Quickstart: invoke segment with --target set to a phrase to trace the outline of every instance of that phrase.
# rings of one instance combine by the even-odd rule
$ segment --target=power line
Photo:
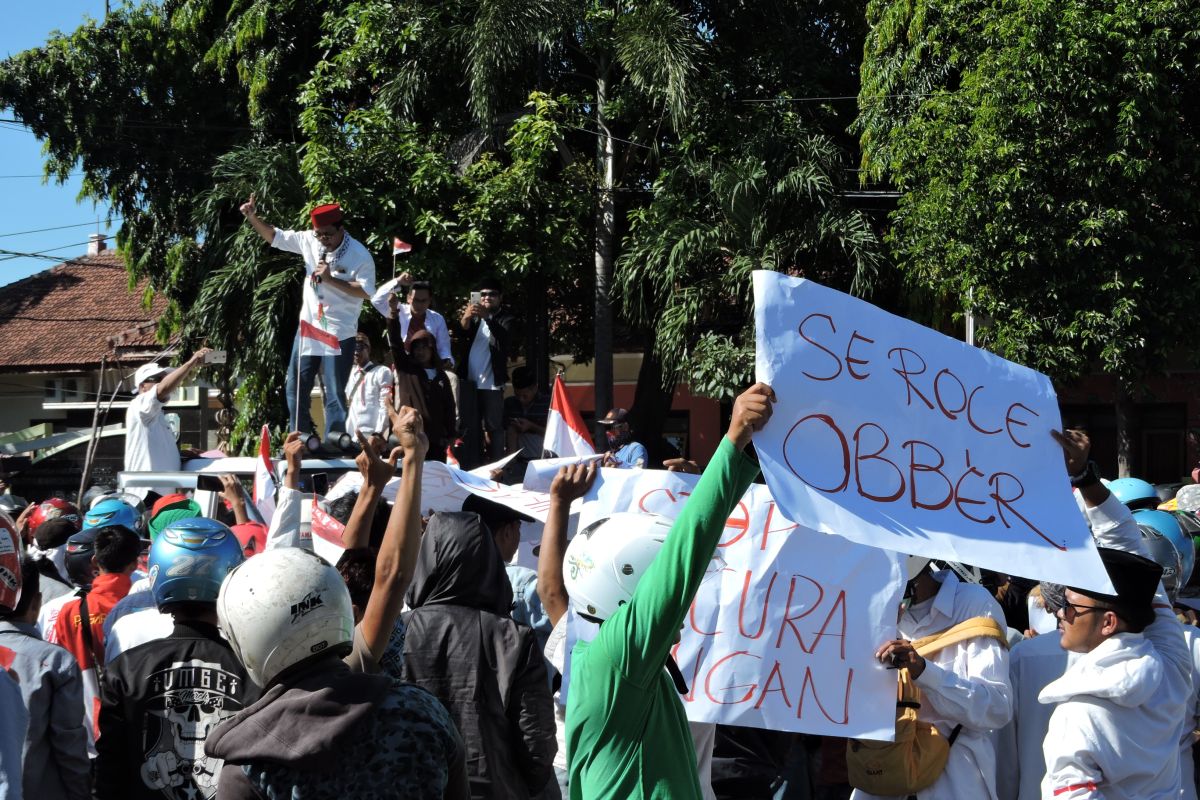
[[[55,262],[59,262],[59,257],[46,255],[44,254],[64,249],[88,245],[90,242],[87,241],[50,248],[36,252],[25,252],[0,249],[0,255],[7,256],[4,258],[0,258],[0,261],[4,261],[19,258],[38,258]]]
[[[83,223],[59,226],[0,234],[0,238],[5,238],[37,233],[69,229],[74,228],[95,226],[100,223],[96,220]],[[122,220],[121,216],[105,218],[105,227],[109,227],[113,221]]]

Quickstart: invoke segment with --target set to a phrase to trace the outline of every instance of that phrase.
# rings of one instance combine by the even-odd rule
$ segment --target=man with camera
[[[503,458],[504,453],[503,391],[508,379],[507,364],[515,338],[516,318],[502,306],[503,297],[501,283],[493,277],[479,282],[460,318],[460,323],[467,352],[465,357],[457,360],[460,380],[460,418],[467,440],[469,467]]]
[[[127,408],[125,423],[126,433],[124,463],[126,471],[178,471],[181,467],[181,460],[175,434],[167,422],[163,408],[173,392],[178,388],[192,371],[204,363],[213,351],[206,347],[195,352],[191,358],[174,369],[153,362],[141,365],[133,376],[138,392]],[[157,487],[133,490],[145,499],[151,491],[162,495],[173,487]]]

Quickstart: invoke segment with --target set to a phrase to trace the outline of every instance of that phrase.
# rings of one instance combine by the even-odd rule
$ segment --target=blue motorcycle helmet
[[[142,515],[131,505],[117,498],[108,498],[100,501],[84,515],[83,530],[112,526],[120,526],[126,528],[140,536],[143,525]]]
[[[1162,502],[1155,487],[1147,481],[1136,478],[1121,478],[1111,481],[1108,485],[1109,490],[1124,504],[1132,510],[1143,509],[1155,509]]]
[[[1182,588],[1188,581],[1195,565],[1195,546],[1190,536],[1185,533],[1179,521],[1174,514],[1164,511],[1148,509],[1141,509],[1133,513],[1133,518],[1140,528],[1149,528],[1168,540],[1175,548],[1179,554],[1181,565],[1181,571],[1176,584]]]
[[[148,577],[153,598],[160,611],[175,603],[202,603],[215,605],[222,582],[227,574],[244,560],[242,548],[235,534],[225,525],[211,518],[198,517],[180,520],[163,529],[150,546]]]

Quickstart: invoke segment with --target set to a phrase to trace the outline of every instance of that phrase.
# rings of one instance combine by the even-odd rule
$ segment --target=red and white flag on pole
[[[566,391],[562,376],[558,375],[555,380],[545,432],[543,449],[559,457],[595,455],[595,451],[591,439],[578,411],[572,404]]]
[[[394,237],[393,244],[393,254],[394,256],[406,253],[411,252],[413,246],[409,243],[405,242],[398,237]]]
[[[336,356],[341,354],[341,344],[335,335],[301,318],[299,330],[300,343],[299,356]]]
[[[270,439],[268,425],[263,425],[261,433],[259,453],[255,463],[253,494],[253,502],[265,521],[269,526],[274,514],[276,485],[274,478],[274,468],[270,458]]]

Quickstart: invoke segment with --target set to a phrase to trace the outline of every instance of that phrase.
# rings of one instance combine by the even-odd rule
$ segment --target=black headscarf
[[[452,604],[489,611],[506,616],[510,614],[513,600],[512,590],[503,561],[491,533],[476,514],[460,512],[444,513],[434,513],[423,537],[412,583],[404,599],[410,608],[439,604]]]

